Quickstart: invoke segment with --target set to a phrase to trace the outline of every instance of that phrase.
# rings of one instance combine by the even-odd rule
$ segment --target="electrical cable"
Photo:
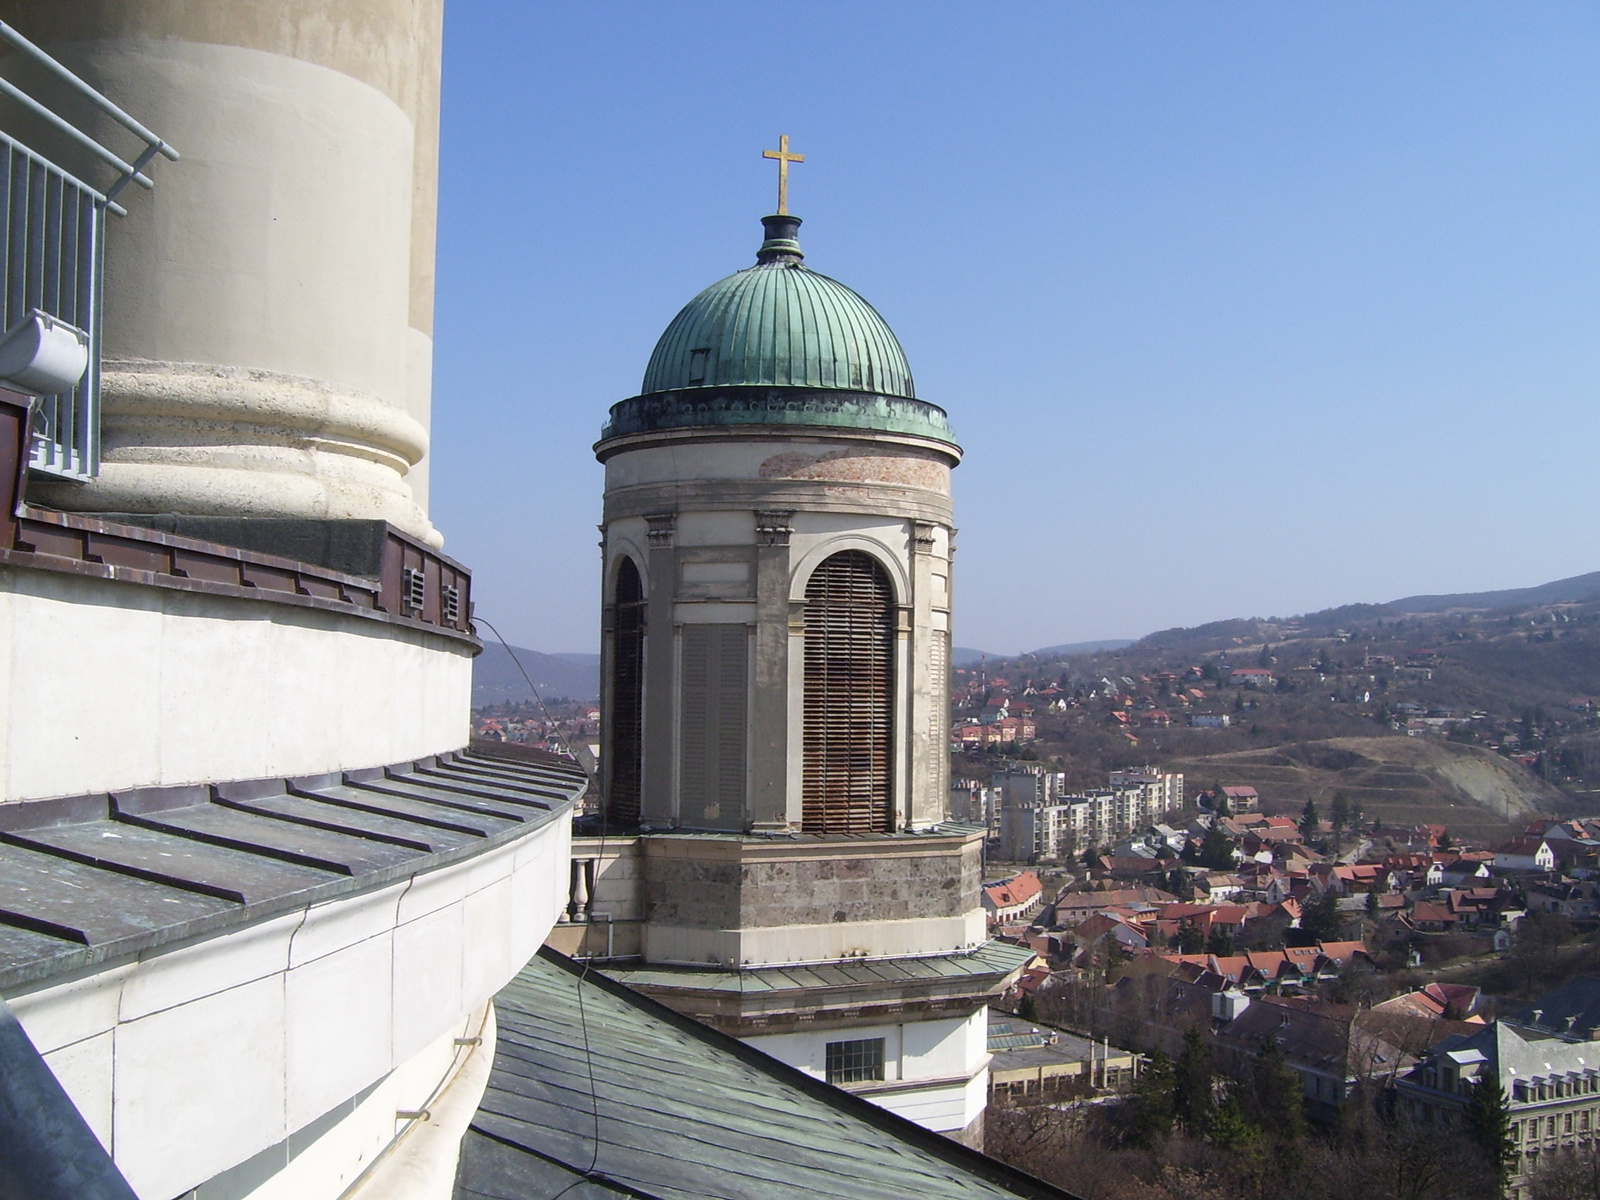
[[[599,1106],[592,1047],[588,1028],[585,1001],[585,988],[592,965],[592,956],[583,956],[583,968],[576,985],[578,1007],[591,1100],[591,1112],[593,1124],[591,1161],[587,1169],[551,1199],[558,1200],[573,1188],[596,1177],[601,1144]],[[510,657],[523,677],[558,741],[593,783],[597,773],[592,754],[578,755],[568,740],[562,736],[539,691],[514,651],[491,622],[475,614],[471,620],[487,627]],[[600,836],[596,861],[601,867],[595,871],[595,886],[604,867],[609,814],[603,800],[600,806]],[[588,939],[590,922],[585,922],[584,942]],[[588,902],[592,905],[594,897],[591,889]]]

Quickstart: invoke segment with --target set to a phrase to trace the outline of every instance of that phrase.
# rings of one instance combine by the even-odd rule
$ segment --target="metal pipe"
[[[6,1004],[0,998],[0,1196],[22,1200],[138,1200],[135,1194]]]
[[[94,103],[104,112],[137,136],[156,148],[171,161],[179,160],[179,153],[146,127],[30,41],[5,22],[0,21],[0,36],[56,75]]]
[[[83,147],[147,189],[153,189],[153,181],[128,163],[7,80],[0,76],[0,92],[11,97],[59,131],[70,137]]]

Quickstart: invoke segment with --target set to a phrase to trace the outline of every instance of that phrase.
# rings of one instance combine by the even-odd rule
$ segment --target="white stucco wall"
[[[407,628],[339,613],[0,566],[0,798],[9,801],[157,786],[311,774],[387,764],[461,748],[470,736],[471,647]]]
[[[817,1078],[826,1079],[826,1045],[831,1042],[881,1037],[885,1038],[885,1080],[881,1083],[849,1085],[848,1090],[939,1133],[963,1130],[985,1110],[988,1089],[987,1008],[980,1008],[969,1017],[855,1026],[839,1029],[755,1036],[743,1039],[747,1044]]]
[[[334,1124],[283,1169],[306,1181],[292,1194],[304,1200],[334,1200],[402,1127],[394,1111],[422,1107],[451,1066],[453,1038],[468,1030],[469,1019],[536,953],[566,897],[571,823],[558,819],[492,851],[367,894],[318,905],[7,997],[20,1022],[142,1200],[167,1200],[284,1143],[375,1083],[383,1083],[352,1115]],[[262,1196],[291,1194],[280,1188],[263,1190]]]

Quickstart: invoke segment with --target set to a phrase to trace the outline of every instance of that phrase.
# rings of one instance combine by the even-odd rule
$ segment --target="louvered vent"
[[[816,570],[807,585],[805,610],[803,830],[814,833],[860,834],[892,831],[892,745],[895,615],[892,587],[883,566],[863,551],[844,551],[829,557]]]
[[[405,612],[421,612],[424,606],[426,597],[426,579],[424,571],[405,566],[402,570],[402,605]]]
[[[683,626],[681,654],[681,718],[680,811],[686,824],[739,829],[743,823],[746,773],[747,627],[741,624],[692,624]]]
[[[609,733],[611,748],[607,803],[608,821],[619,826],[637,825],[641,814],[643,686],[645,604],[642,582],[634,562],[625,558],[618,572],[615,591]]]
[[[950,794],[949,775],[950,754],[949,749],[951,701],[949,672],[950,658],[950,635],[948,631],[936,630],[932,632],[929,686],[934,702],[931,707],[929,737],[933,771],[932,795],[938,797],[941,803],[947,803]]]

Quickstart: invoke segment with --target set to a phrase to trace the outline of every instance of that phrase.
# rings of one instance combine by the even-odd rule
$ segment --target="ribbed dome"
[[[657,343],[644,376],[642,395],[692,388],[774,386],[848,390],[891,397],[915,398],[913,380],[903,351],[888,325],[866,301],[847,286],[804,267],[795,234],[798,218],[767,218],[768,235],[757,264],[709,286],[680,311]]]

